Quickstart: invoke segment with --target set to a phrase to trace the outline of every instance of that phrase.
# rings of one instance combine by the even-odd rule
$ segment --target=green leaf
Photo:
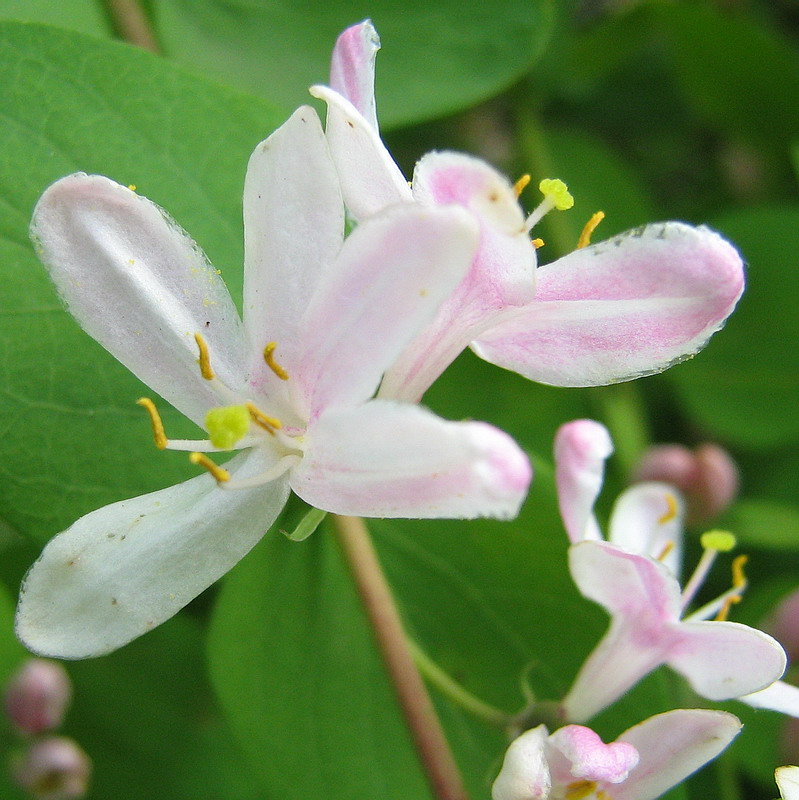
[[[381,124],[386,127],[442,116],[488,98],[510,85],[531,67],[546,41],[552,16],[552,0],[488,0],[475,5],[449,0],[431,3],[426,0],[334,0],[321,4],[309,1],[160,0],[154,7],[159,38],[169,56],[274,101],[289,109],[308,101],[307,88],[314,83],[327,83],[330,57],[336,37],[348,26],[370,16],[382,38],[384,48],[378,58],[377,93]]]
[[[0,71],[11,78],[1,81],[0,172],[3,200],[0,206],[0,266],[4,288],[0,302],[0,355],[3,361],[0,459],[14,467],[1,484],[2,516],[8,526],[41,542],[81,515],[103,504],[192,477],[184,455],[156,452],[136,398],[148,391],[109,355],[80,330],[61,305],[29,243],[27,229],[33,206],[47,184],[74,171],[105,174],[124,184],[131,183],[169,212],[200,244],[224,275],[235,296],[240,293],[242,248],[241,201],[244,173],[251,149],[282,120],[266,103],[193,77],[155,57],[133,48],[35,24],[1,23],[0,28]],[[171,436],[197,435],[177,413],[160,404]]]
[[[739,247],[748,266],[747,291],[723,331],[715,335],[708,347],[696,358],[671,370],[668,374],[691,417],[711,435],[743,448],[770,448],[799,440],[799,417],[796,413],[799,396],[799,317],[794,311],[799,305],[799,284],[795,281],[796,254],[799,250],[799,207],[779,207],[729,213],[713,224]]]

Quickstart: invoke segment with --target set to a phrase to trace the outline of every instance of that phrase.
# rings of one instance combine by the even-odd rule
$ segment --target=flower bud
[[[13,777],[17,784],[37,800],[72,800],[83,797],[87,790],[92,767],[90,759],[73,740],[65,737],[49,737],[34,742],[13,764]]]
[[[62,722],[72,694],[71,682],[64,668],[56,662],[43,659],[29,659],[8,682],[5,693],[5,712],[16,728],[24,734],[33,735],[50,731],[58,727]]]
[[[799,589],[791,592],[784,597],[769,616],[768,621],[764,628],[782,644],[792,665],[799,663]]]
[[[682,445],[660,445],[652,447],[645,453],[633,475],[633,481],[659,481],[669,483],[680,489],[686,498],[688,509],[688,523],[693,524],[700,523],[717,516],[731,504],[737,495],[739,479],[737,467],[731,457],[723,448],[711,443],[704,443],[693,452]]]

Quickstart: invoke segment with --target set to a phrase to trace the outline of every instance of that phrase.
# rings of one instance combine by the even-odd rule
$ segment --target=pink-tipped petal
[[[624,732],[616,741],[632,744],[641,755],[641,760],[624,783],[613,789],[613,800],[655,800],[722,752],[740,731],[742,723],[733,715],[725,712],[700,709],[679,709],[654,716]]]
[[[541,725],[533,729],[527,731],[513,741],[506,752],[501,770],[492,787],[492,800],[545,800],[550,796],[551,780],[547,763],[546,750],[548,732],[545,726]]]
[[[352,103],[336,91],[324,86],[313,86],[310,90],[312,95],[326,102],[328,106],[326,133],[332,156],[340,177],[343,196],[349,212],[357,220],[363,220],[393,204],[413,201],[411,191],[406,180],[382,142],[376,129],[359,112]]]
[[[674,222],[650,225],[572,253],[538,270],[536,300],[486,331],[473,346],[479,356],[542,383],[564,386],[603,385],[657,372],[696,353],[724,323],[744,289],[743,263],[735,248],[710,229]]]
[[[734,622],[705,621],[680,624],[679,634],[671,646],[666,660],[670,666],[685,676],[697,693],[706,698],[717,701],[740,697],[771,686],[784,673],[786,658],[783,649],[773,638],[756,629]]]
[[[371,21],[367,19],[346,29],[338,38],[332,54],[330,74],[330,87],[351,102],[369,124],[378,129],[374,91],[375,66],[376,56],[380,46],[380,39]]]
[[[799,719],[799,687],[779,680],[759,691],[736,698],[752,707],[774,711],[794,717]]]
[[[678,576],[682,558],[683,527],[685,512],[683,499],[675,489],[665,484],[652,482],[637,484],[623,492],[617,499],[612,512],[609,525],[609,541],[629,551],[658,559],[667,566],[673,575]]]
[[[309,504],[335,513],[374,517],[432,518],[437,517],[468,518],[483,516],[510,518],[517,514],[531,479],[531,469],[527,458],[507,435],[485,423],[471,422],[457,423],[445,421],[423,408],[377,400],[360,407],[323,415],[309,431],[306,455],[292,473],[291,488]]]
[[[413,342],[387,375],[381,388],[381,396],[417,403],[426,390],[444,370],[493,320],[498,312],[509,306],[519,306],[532,300],[534,296],[536,259],[535,251],[524,228],[524,217],[512,187],[505,177],[481,160],[462,154],[447,152],[434,152],[423,157],[416,167],[413,187],[414,199],[429,207],[455,205],[468,209],[479,223],[480,231],[479,245],[469,271],[461,283],[444,304],[433,323]]]
[[[201,378],[195,334],[200,332],[208,344],[214,370],[233,390],[242,388],[244,377],[244,339],[238,313],[221,278],[194,242],[155,204],[105,177],[76,174],[58,180],[46,190],[34,210],[31,234],[37,254],[48,269],[62,299],[83,329],[157,393],[201,426],[207,409],[221,402],[210,383]]]
[[[298,402],[306,402],[311,421],[324,409],[334,406],[342,407],[365,401],[375,392],[383,374],[417,332],[431,321],[445,298],[459,282],[468,267],[477,242],[476,224],[467,212],[457,208],[436,209],[400,204],[359,225],[347,239],[336,261],[325,274],[302,320],[299,347],[302,355],[294,387],[304,395]]]
[[[631,771],[639,762],[639,755],[635,747],[625,742],[614,742],[606,745],[597,733],[583,725],[567,725],[554,732],[549,739],[550,746],[557,749],[569,763],[570,779],[575,778],[615,784],[623,782]]]
[[[245,261],[244,284],[244,321],[249,343],[249,381],[255,390],[272,396],[285,392],[285,385],[267,366],[262,356],[268,342],[276,342],[275,358],[291,377],[297,365],[299,328],[302,315],[317,287],[321,276],[330,266],[341,248],[344,232],[344,207],[336,175],[317,113],[306,105],[297,110],[287,122],[256,147],[249,161],[244,192]],[[283,416],[284,409],[272,407],[271,412]]]
[[[602,536],[592,510],[603,483],[605,462],[613,451],[613,445],[607,429],[599,423],[591,420],[575,420],[560,427],[555,437],[554,452],[556,471],[556,482],[560,512],[569,538],[573,544],[583,540],[601,540]]]

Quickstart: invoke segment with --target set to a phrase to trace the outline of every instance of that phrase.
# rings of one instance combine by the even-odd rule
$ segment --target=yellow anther
[[[212,380],[215,376],[210,364],[210,360],[208,347],[203,336],[199,332],[194,334],[194,337],[199,350],[199,364],[202,377],[207,380]]]
[[[730,552],[736,545],[736,537],[731,533],[727,531],[717,530],[712,530],[703,534],[700,538],[700,543],[703,549],[708,550],[714,550],[720,552]]]
[[[730,595],[724,602],[721,608],[714,619],[717,621],[727,621],[731,607],[736,604],[741,602],[742,598],[740,595]]]
[[[733,588],[740,589],[746,586],[747,582],[743,569],[748,560],[748,555],[739,555],[732,561],[732,572]]]
[[[661,517],[657,520],[659,524],[665,524],[673,520],[678,516],[679,508],[676,497],[670,493],[666,493],[665,498],[667,509]]]
[[[543,239],[539,238],[535,238],[531,240],[533,245],[536,249],[539,249],[545,245],[545,243]]]
[[[127,188],[131,191],[134,192],[137,190],[137,186],[134,184],[129,184]]]
[[[517,198],[520,196],[523,191],[531,181],[531,176],[528,174],[524,174],[518,179],[514,185],[513,190]]]
[[[212,408],[207,413],[205,419],[205,427],[209,434],[209,439],[214,447],[225,450],[231,450],[249,431],[250,415],[246,405],[237,405]]]
[[[277,346],[276,342],[269,342],[265,347],[263,354],[264,359],[268,367],[282,380],[288,380],[289,376],[285,369],[274,360],[274,352]]]
[[[605,216],[605,212],[598,211],[591,217],[584,227],[579,237],[577,245],[577,249],[581,249],[589,245],[593,233]]]
[[[282,428],[282,423],[279,419],[266,415],[262,412],[252,403],[248,401],[245,405],[251,421],[274,436],[275,430]]]
[[[216,464],[207,456],[203,453],[197,452],[190,452],[189,459],[192,464],[198,465],[207,470],[218,483],[223,483],[229,481],[231,476],[229,472]]]
[[[673,550],[675,546],[675,542],[669,539],[665,544],[660,553],[655,559],[659,561],[663,561]]]
[[[149,415],[156,447],[161,450],[166,449],[168,441],[161,418],[153,402],[149,398],[143,397],[135,402],[145,409]]]
[[[572,208],[574,204],[574,200],[565,183],[559,179],[543,179],[539,185],[539,189],[545,197],[551,201],[555,209],[560,210],[566,210]]]
[[[582,800],[594,793],[597,787],[596,782],[587,780],[581,780],[570,784],[566,787],[565,800]]]

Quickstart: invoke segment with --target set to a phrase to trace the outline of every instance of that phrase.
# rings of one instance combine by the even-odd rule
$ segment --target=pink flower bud
[[[49,737],[34,742],[27,750],[13,765],[13,777],[18,785],[38,800],[72,800],[83,797],[87,790],[92,767],[90,759],[74,741],[65,737]]]
[[[796,664],[799,660],[799,588],[785,596],[776,607],[769,619],[765,627],[783,646],[791,663]]]
[[[633,481],[659,481],[669,483],[679,488],[685,496],[688,507],[688,521],[692,524],[703,522],[717,516],[731,504],[737,495],[739,479],[737,467],[729,454],[716,444],[704,443],[693,452],[682,445],[660,445],[650,448],[644,455],[634,473]]]
[[[72,695],[71,682],[64,668],[57,662],[41,659],[29,659],[8,682],[5,693],[5,712],[18,730],[24,734],[33,735],[53,730],[61,724]]]

